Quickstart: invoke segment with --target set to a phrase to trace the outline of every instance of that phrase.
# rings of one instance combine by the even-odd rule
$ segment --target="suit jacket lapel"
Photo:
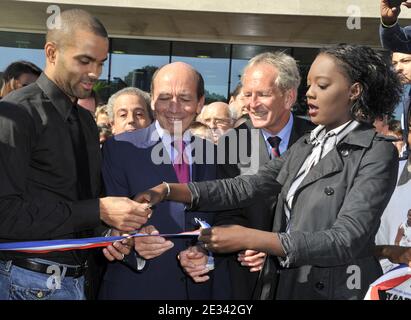
[[[301,189],[325,176],[341,171],[343,168],[343,163],[338,150],[336,146],[322,159],[320,160],[318,164],[311,168],[311,169],[307,175],[298,187],[296,192]]]
[[[287,149],[291,147],[292,143],[293,144],[300,138],[308,132],[309,132],[315,127],[311,123],[298,117],[294,115],[294,121]]]
[[[277,178],[280,183],[285,183],[283,187],[283,193],[287,194],[292,182],[293,182],[294,178],[297,174],[304,162],[311,152],[313,147],[311,144],[306,141],[298,146],[298,150],[290,154],[291,160],[286,170],[281,170]]]
[[[267,149],[267,145],[261,129],[259,131],[259,165],[265,164],[267,162],[271,159]]]
[[[178,184],[178,179],[173,167],[171,159],[164,144],[162,140],[159,136],[156,130],[155,121],[149,127],[141,130],[139,135],[133,141],[134,145],[138,148],[145,149],[150,152],[152,157],[159,157],[159,162],[157,159],[154,164],[156,169],[149,173],[159,177],[159,180],[175,183],[176,181]]]
[[[199,181],[203,180],[200,178],[204,175],[203,174],[202,166],[199,166],[194,163],[191,166],[191,181]]]
[[[302,135],[297,132],[297,130],[299,127],[297,117],[294,116],[294,122],[292,127],[292,131],[291,132],[289,142],[287,148],[288,150]]]
[[[167,182],[176,183],[178,183],[178,179],[174,170],[174,168],[172,164],[170,163],[166,163],[162,165],[159,165],[156,167],[155,174],[160,177],[161,177],[161,179]]]
[[[155,174],[157,174],[157,176],[161,177],[161,179],[167,182],[178,183],[178,179],[173,166],[170,156],[167,151],[161,139],[159,139],[157,143],[154,146],[161,149],[163,153],[162,158],[164,159],[165,163],[156,167]]]
[[[191,146],[192,147],[191,152],[192,161],[191,170],[191,181],[198,181],[209,180],[208,174],[210,167],[210,163],[207,161],[212,161],[212,163],[216,163],[217,159],[217,148],[214,144],[204,139],[199,140],[195,140],[201,142],[201,144],[192,143]],[[204,152],[200,153],[196,152],[196,150],[200,145],[203,151]],[[197,161],[199,157],[202,157],[202,162],[195,162],[197,157]],[[215,158],[211,159],[208,158],[211,153]]]

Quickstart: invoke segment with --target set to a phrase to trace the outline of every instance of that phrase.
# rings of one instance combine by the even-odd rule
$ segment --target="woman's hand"
[[[227,253],[234,252],[246,249],[249,242],[248,233],[252,229],[237,225],[223,225],[225,226],[220,226],[204,229],[201,230],[201,234],[198,240],[203,242],[206,249],[214,252],[223,253]]]
[[[152,188],[140,193],[135,196],[133,200],[138,202],[141,203],[146,203],[150,204],[151,207],[163,201],[168,192],[166,183],[162,183]]]
[[[376,256],[379,258],[384,258],[388,259],[393,263],[402,264],[406,264],[411,267],[411,247],[407,247],[392,245],[378,245],[380,246],[376,246]]]

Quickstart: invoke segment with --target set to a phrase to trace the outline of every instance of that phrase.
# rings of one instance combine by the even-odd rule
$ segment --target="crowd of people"
[[[283,52],[264,52],[250,59],[243,71],[240,82],[228,100],[205,104],[205,90],[203,76],[188,63],[174,62],[158,68],[152,79],[150,93],[131,86],[116,92],[104,104],[93,90],[109,51],[107,31],[101,22],[84,10],[72,9],[61,12],[61,28],[47,31],[45,48],[46,66],[43,71],[28,61],[15,61],[3,72],[0,106],[0,242],[9,242],[80,238],[126,234],[136,231],[150,236],[121,239],[101,249],[57,251],[42,254],[0,251],[0,299],[143,299],[160,300],[230,299],[363,299],[371,283],[400,263],[411,264],[411,202],[409,198],[411,170],[411,121],[409,109],[411,90],[411,48],[408,44],[409,29],[400,27],[397,21],[401,7],[392,7],[388,0],[381,0],[381,40],[384,47],[392,51],[390,62],[379,52],[366,46],[343,44],[321,49],[312,63],[306,79],[301,79],[297,60]],[[296,116],[293,111],[301,81],[307,82],[307,117]],[[201,229],[199,237],[168,238],[159,234],[177,234],[198,229],[198,218],[212,225]],[[58,288],[50,286],[49,266],[56,266],[64,271]],[[351,266],[360,269],[359,283],[351,283]],[[401,120],[393,118],[394,110],[400,110]]]

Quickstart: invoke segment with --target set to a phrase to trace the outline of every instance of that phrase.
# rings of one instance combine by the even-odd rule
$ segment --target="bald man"
[[[71,10],[61,13],[61,28],[48,31],[45,47],[46,65],[45,71],[35,83],[13,92],[0,102],[0,242],[80,238],[96,235],[96,230],[104,224],[125,231],[134,230],[146,222],[150,209],[125,197],[108,197],[100,199],[100,152],[97,128],[91,113],[77,106],[77,99],[90,97],[93,85],[100,75],[108,52],[108,39],[106,30],[99,20],[82,10]],[[33,254],[13,252],[0,252],[0,300],[37,299],[84,299],[84,275],[87,269],[88,250]],[[129,245],[118,242],[103,249],[108,260],[121,259],[130,252]]]
[[[205,106],[204,106],[197,120],[203,123],[208,126],[211,130],[212,135],[214,143],[217,143],[218,139],[229,130],[233,128],[235,119],[232,114],[228,104],[223,102],[214,102],[210,104]]]
[[[216,168],[213,158],[211,165],[206,162],[207,149],[213,151],[215,146],[210,142],[197,137],[194,143],[189,128],[195,118],[200,112],[204,103],[204,82],[202,76],[190,65],[180,62],[176,62],[161,67],[153,76],[151,91],[151,107],[156,116],[156,121],[148,127],[131,132],[124,132],[106,141],[103,153],[103,178],[107,194],[131,197],[163,181],[183,182],[216,179]],[[191,244],[191,239],[178,238],[170,240],[160,237],[147,237],[135,239],[135,249],[139,258],[135,267],[138,272],[131,270],[119,262],[108,265],[100,293],[100,299],[134,299],[169,300],[208,299],[212,298],[210,283],[197,284],[189,279],[178,264],[177,255]],[[157,206],[148,226],[144,227],[140,232],[149,233],[178,233],[198,229],[194,218],[200,218],[212,223],[213,214],[201,212],[186,212],[183,205],[173,202],[167,202]],[[204,152],[197,158],[197,147],[203,148]]]

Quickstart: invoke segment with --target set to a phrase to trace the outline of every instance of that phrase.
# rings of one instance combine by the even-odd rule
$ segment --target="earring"
[[[359,99],[358,99],[351,105],[350,110],[350,112],[352,116],[355,116],[356,112],[357,114],[358,109]]]

